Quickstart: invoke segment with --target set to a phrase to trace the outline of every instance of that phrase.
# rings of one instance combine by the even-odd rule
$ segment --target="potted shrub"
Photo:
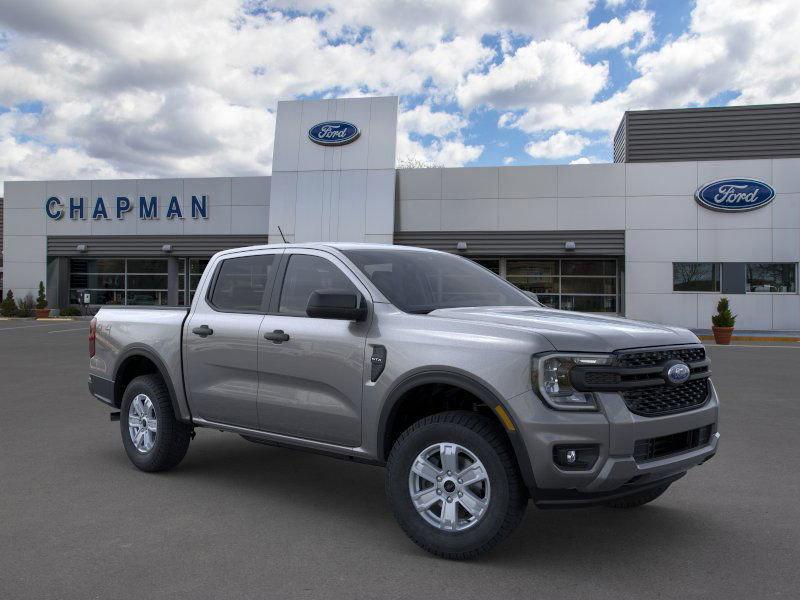
[[[50,310],[47,306],[47,301],[45,293],[45,289],[44,285],[42,281],[39,281],[38,292],[35,308],[35,313],[37,318],[47,318],[50,314]]]
[[[717,307],[717,313],[712,316],[713,332],[716,344],[725,345],[731,344],[730,343],[735,324],[736,316],[731,312],[728,299],[723,296],[719,301]]]
[[[12,291],[8,290],[6,297],[0,304],[0,314],[4,317],[12,317],[16,316],[17,312],[17,306]]]

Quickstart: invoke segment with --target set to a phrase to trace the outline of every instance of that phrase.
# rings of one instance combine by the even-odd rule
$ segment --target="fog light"
[[[599,445],[581,445],[569,446],[563,445],[553,447],[553,462],[560,468],[566,470],[590,470],[595,464],[599,456]]]

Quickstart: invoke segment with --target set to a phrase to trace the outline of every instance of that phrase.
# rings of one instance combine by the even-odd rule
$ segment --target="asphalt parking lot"
[[[233,435],[200,429],[183,463],[173,472],[155,475],[140,473],[129,463],[121,446],[118,423],[109,422],[108,409],[90,397],[86,385],[86,322],[0,321],[0,598],[433,598],[796,598],[800,593],[800,470],[795,446],[800,434],[800,344],[710,347],[715,381],[723,402],[721,451],[715,459],[693,471],[656,502],[639,510],[623,511],[602,508],[544,512],[531,507],[517,532],[488,556],[476,562],[455,563],[432,558],[408,541],[392,518],[384,497],[383,469],[253,444]]]

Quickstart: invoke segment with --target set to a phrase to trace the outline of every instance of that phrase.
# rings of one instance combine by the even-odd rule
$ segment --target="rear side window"
[[[272,254],[260,255],[226,259],[221,263],[210,300],[211,304],[217,309],[230,312],[262,312],[267,298],[269,283],[272,279],[276,263],[276,255]]]
[[[338,291],[357,292],[356,288],[350,281],[333,263],[320,257],[311,255],[296,254],[291,256],[286,271],[282,288],[279,309],[278,313],[293,316],[306,316],[306,310],[310,296],[315,291]]]

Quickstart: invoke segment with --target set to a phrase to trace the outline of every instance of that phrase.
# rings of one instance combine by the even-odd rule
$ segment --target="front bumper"
[[[699,408],[681,413],[656,417],[643,417],[631,413],[619,393],[598,393],[601,412],[567,412],[551,410],[531,391],[511,399],[509,403],[531,464],[534,481],[529,485],[532,497],[537,504],[569,505],[599,502],[638,491],[679,477],[689,469],[708,460],[716,453],[720,436],[718,432],[719,402],[715,388],[711,383],[708,401]],[[708,426],[714,426],[710,439],[703,445],[657,459],[637,461],[634,457],[634,448],[637,440],[657,438]],[[595,444],[599,446],[599,456],[591,470],[563,470],[553,462],[553,448],[557,445],[582,445]]]

